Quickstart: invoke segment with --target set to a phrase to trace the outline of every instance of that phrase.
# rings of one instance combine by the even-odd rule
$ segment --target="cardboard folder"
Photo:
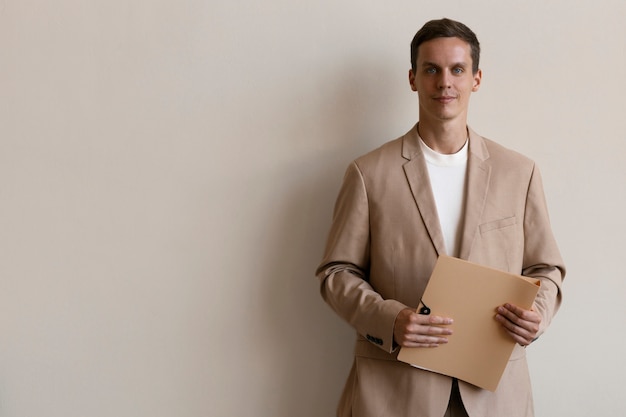
[[[423,304],[430,309],[430,314],[452,318],[454,322],[450,327],[454,333],[448,337],[448,343],[435,348],[402,348],[397,358],[419,368],[454,377],[490,391],[495,391],[516,343],[501,325],[495,320],[496,308],[506,303],[514,304],[525,309],[530,309],[539,289],[540,281],[487,267],[459,259],[441,255],[436,264],[422,299]]]

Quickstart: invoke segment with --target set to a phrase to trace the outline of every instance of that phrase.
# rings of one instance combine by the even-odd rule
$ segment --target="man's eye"
[[[463,73],[463,69],[461,68],[454,68],[453,71],[454,74],[459,74]]]
[[[434,68],[427,68],[425,72],[428,74],[434,74],[438,71]]]

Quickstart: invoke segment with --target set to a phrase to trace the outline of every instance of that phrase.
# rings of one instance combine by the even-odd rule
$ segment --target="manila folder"
[[[539,289],[540,281],[498,270],[448,256],[439,256],[422,299],[422,304],[430,309],[430,314],[452,318],[455,322],[450,326],[454,333],[448,337],[448,343],[435,348],[401,348],[397,359],[419,368],[454,377],[490,391],[495,391],[516,343],[500,324],[495,320],[496,308],[506,303],[514,304],[525,309],[530,309]]]

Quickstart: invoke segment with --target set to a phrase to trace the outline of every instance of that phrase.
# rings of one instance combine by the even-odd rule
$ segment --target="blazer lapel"
[[[491,167],[487,162],[489,155],[484,142],[482,138],[470,129],[468,129],[470,138],[467,174],[467,183],[465,205],[465,216],[463,224],[460,254],[460,259],[468,259],[471,252],[472,245],[476,236],[487,197],[491,172]]]
[[[402,156],[408,160],[403,166],[406,177],[414,199],[419,211],[420,215],[432,242],[436,250],[439,255],[446,254],[443,233],[442,233],[426,164],[418,141],[417,128],[416,126],[403,138]]]

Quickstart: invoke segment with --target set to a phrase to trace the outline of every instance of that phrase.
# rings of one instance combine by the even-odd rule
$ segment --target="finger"
[[[529,345],[534,338],[534,334],[526,329],[512,322],[506,317],[500,314],[496,315],[496,319],[505,329],[513,338],[516,342],[523,346]]]
[[[427,316],[428,318],[428,323],[438,325],[449,325],[453,324],[453,319],[448,317],[436,316]]]
[[[497,308],[497,312],[500,317],[504,318],[508,321],[517,325],[521,322],[521,320],[519,316],[515,314],[512,310],[509,309],[504,306],[501,306]]]
[[[501,307],[497,311],[510,322],[514,324],[521,329],[521,331],[511,328],[511,330],[532,340],[537,336],[541,322],[541,316],[533,311],[526,310],[522,310],[525,317],[521,317],[516,314],[513,314],[511,311]]]
[[[411,325],[413,326],[408,326],[407,331],[402,338],[401,343],[402,346],[413,347],[436,347],[442,344],[448,343],[447,337],[453,333],[452,329],[445,327],[434,325]]]
[[[523,320],[531,322],[537,322],[541,320],[541,318],[539,314],[532,310],[523,309],[515,305],[507,303],[500,307],[516,316]]]
[[[440,345],[448,343],[448,339],[444,337],[429,336],[421,335],[411,335],[405,343],[404,346],[411,347],[425,347],[432,348],[440,346]]]
[[[502,315],[511,322],[520,327],[530,332],[536,333],[538,331],[541,318],[539,315],[534,312],[526,310],[517,310],[517,313],[510,309],[508,309],[502,306],[497,309],[498,314]]]
[[[433,315],[426,315],[414,313],[410,316],[409,321],[422,325],[449,325],[453,324],[453,319],[448,317],[439,316]]]
[[[451,335],[454,331],[448,327],[443,325],[423,324],[413,324],[406,327],[408,333],[418,336],[422,335],[423,336]]]
[[[502,324],[507,330],[513,333],[522,335],[523,336],[529,332],[517,323],[509,318],[509,316],[501,314],[496,314],[496,320]]]
[[[510,331],[507,329],[505,329],[516,343],[518,343],[520,346],[525,347],[529,345],[532,341],[527,338],[520,336],[520,335]]]
[[[453,332],[451,328],[434,325],[430,325],[432,326],[421,326],[421,330],[417,332],[423,335],[451,335]]]

